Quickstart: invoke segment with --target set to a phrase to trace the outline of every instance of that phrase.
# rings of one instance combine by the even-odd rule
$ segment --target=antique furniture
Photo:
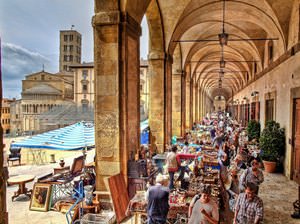
[[[14,161],[18,161],[20,166],[21,164],[21,147],[10,147],[10,153],[7,159],[8,166],[9,164],[9,160],[13,166],[13,164]]]
[[[54,175],[60,173],[68,172],[70,170],[70,166],[66,166],[62,167],[58,167],[54,168]]]
[[[52,191],[52,186],[51,184],[43,183],[35,183],[33,189],[30,203],[30,207],[29,205],[30,210],[39,211],[48,211],[50,206],[51,197]]]
[[[147,184],[151,184],[150,185],[154,184],[155,177],[158,172],[158,169],[155,169],[154,171],[153,169],[148,177],[128,177],[128,190],[129,198],[133,198],[137,191],[141,191],[146,189]]]
[[[81,202],[75,207],[74,212],[72,219],[73,222],[79,218],[80,218],[79,215],[80,212],[79,209],[82,209],[82,213],[81,214],[91,213],[95,213],[96,212],[96,208],[97,206],[93,204],[91,205],[87,205],[84,200]]]
[[[53,190],[52,201],[55,202],[60,199],[64,198],[69,197],[72,195],[73,187],[73,182],[72,184],[73,179],[81,174],[84,166],[84,156],[81,156],[74,158],[73,163],[70,170],[66,170],[63,172],[53,174],[51,173],[38,178],[38,182],[52,184],[53,188]]]
[[[10,177],[7,181],[9,185],[19,185],[19,189],[16,191],[12,197],[12,201],[16,198],[22,194],[24,194],[28,196],[29,197],[31,197],[32,190],[28,190],[25,186],[25,184],[34,180],[35,178],[35,176],[33,175],[17,175],[19,176]]]

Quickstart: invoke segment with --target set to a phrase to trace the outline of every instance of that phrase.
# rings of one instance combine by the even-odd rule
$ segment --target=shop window
[[[272,120],[274,120],[274,99],[268,99],[270,100],[266,100],[266,117],[265,122]]]
[[[255,120],[256,108],[256,102],[252,102],[251,105],[250,120]]]

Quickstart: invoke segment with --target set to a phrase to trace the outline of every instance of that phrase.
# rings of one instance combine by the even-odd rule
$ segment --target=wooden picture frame
[[[52,185],[47,183],[35,183],[33,189],[32,193],[31,198],[29,209],[35,211],[48,211],[50,206],[51,199],[52,193]]]

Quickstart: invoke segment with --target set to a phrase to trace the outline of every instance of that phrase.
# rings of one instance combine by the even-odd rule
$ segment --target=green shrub
[[[285,150],[285,132],[284,128],[280,128],[280,124],[274,121],[267,121],[266,126],[262,132],[259,142],[260,142],[260,147],[262,151],[261,155],[263,160],[277,162],[279,162],[280,158],[280,157],[284,156]]]
[[[249,121],[247,128],[248,136],[250,142],[252,140],[255,139],[258,141],[259,141],[260,133],[260,128],[261,130],[260,124],[259,122],[255,120],[250,120],[252,121]]]

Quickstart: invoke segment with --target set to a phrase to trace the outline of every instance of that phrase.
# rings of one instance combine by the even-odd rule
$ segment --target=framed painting
[[[43,183],[35,183],[34,185],[30,203],[30,210],[39,211],[48,211],[50,205],[52,193],[52,186],[51,184]]]

